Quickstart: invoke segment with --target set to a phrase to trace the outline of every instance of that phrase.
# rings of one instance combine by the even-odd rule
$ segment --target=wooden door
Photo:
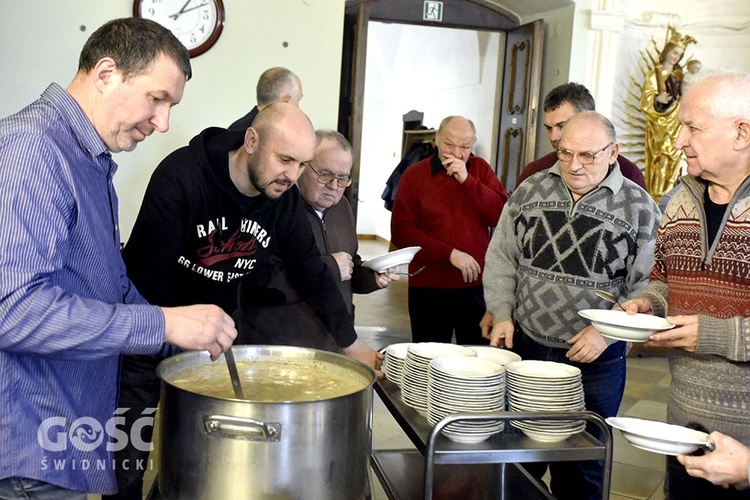
[[[508,190],[514,189],[518,177],[525,164],[534,160],[541,74],[541,67],[543,43],[542,21],[538,20],[507,32],[503,82],[503,88],[496,165],[497,176]]]

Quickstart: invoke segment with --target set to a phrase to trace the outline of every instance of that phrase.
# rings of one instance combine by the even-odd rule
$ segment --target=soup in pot
[[[358,392],[371,384],[367,378],[349,369],[327,362],[304,360],[257,359],[242,361],[238,360],[236,364],[246,400],[256,402],[296,402],[313,401],[334,398]],[[187,391],[215,398],[235,399],[233,388],[226,363],[220,362],[185,369],[171,376],[167,382],[174,386]]]

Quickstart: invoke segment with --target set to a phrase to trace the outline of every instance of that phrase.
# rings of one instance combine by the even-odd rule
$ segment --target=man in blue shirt
[[[110,153],[131,150],[154,131],[166,132],[171,108],[180,101],[191,71],[188,52],[168,30],[151,21],[131,18],[111,21],[92,34],[81,52],[78,72],[67,90],[52,83],[38,100],[16,114],[0,120],[0,290],[0,450],[0,498],[86,498],[85,492],[111,493],[116,489],[112,465],[113,451],[123,440],[114,427],[120,354],[152,354],[162,351],[165,341],[185,349],[208,350],[214,359],[230,346],[237,333],[230,317],[214,304],[168,308],[149,305],[127,278],[120,252],[117,197],[111,180],[117,167]]]

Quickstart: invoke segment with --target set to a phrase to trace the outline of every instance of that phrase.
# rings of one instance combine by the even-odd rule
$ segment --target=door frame
[[[426,21],[422,19],[423,0],[347,0],[345,6],[338,127],[339,132],[349,139],[354,151],[354,159],[352,171],[353,182],[344,195],[349,199],[356,221],[359,195],[360,161],[362,138],[368,23],[372,21],[479,30],[509,32],[522,25],[518,15],[488,0],[443,0],[444,12],[443,22]],[[536,133],[534,129],[524,138],[532,144],[524,150],[534,152]],[[496,136],[499,136],[499,124],[495,124]],[[532,117],[532,127],[536,122],[536,117]],[[500,145],[494,137],[495,144]]]

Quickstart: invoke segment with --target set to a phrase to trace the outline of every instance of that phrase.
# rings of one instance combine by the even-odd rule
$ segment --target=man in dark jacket
[[[304,203],[294,183],[305,165],[313,158],[317,141],[309,118],[294,105],[276,102],[264,108],[248,130],[235,132],[219,128],[208,128],[162,161],[152,176],[130,238],[122,253],[129,276],[143,295],[154,304],[171,306],[195,302],[214,303],[232,315],[247,302],[274,299],[267,289],[276,259],[282,261],[296,290],[327,327],[343,352],[379,371],[382,355],[358,341],[350,315],[333,278],[321,260],[310,226],[304,215]],[[159,398],[159,382],[154,369],[159,359],[145,356],[125,356],[122,362],[119,407],[131,409],[124,414],[123,430],[130,436],[141,427],[136,420],[153,413]],[[148,446],[138,448],[137,443],[150,444],[152,428],[146,425],[139,440],[116,453],[119,498],[141,498],[143,469],[147,468]]]
[[[311,226],[317,247],[330,273],[334,278],[350,313],[354,316],[353,293],[370,293],[386,286],[393,280],[398,279],[398,275],[390,273],[378,273],[362,265],[362,260],[358,253],[358,245],[355,223],[350,204],[343,194],[352,181],[351,174],[353,155],[351,146],[343,135],[333,130],[317,130],[318,143],[313,160],[307,163],[297,182],[304,202],[304,213]],[[268,286],[269,290],[283,292],[284,303],[266,304],[259,302],[243,304],[241,310],[239,342],[243,343],[260,344],[284,344],[332,350],[337,350],[336,343],[321,320],[301,298],[285,272],[285,266],[280,262],[275,274]]]
[[[251,111],[231,124],[228,129],[234,131],[244,131],[252,125],[253,121],[261,109],[270,104],[277,102],[286,102],[298,107],[299,103],[303,96],[301,81],[292,71],[282,67],[273,67],[263,72],[258,81],[256,88],[256,99],[257,105],[252,108]]]

